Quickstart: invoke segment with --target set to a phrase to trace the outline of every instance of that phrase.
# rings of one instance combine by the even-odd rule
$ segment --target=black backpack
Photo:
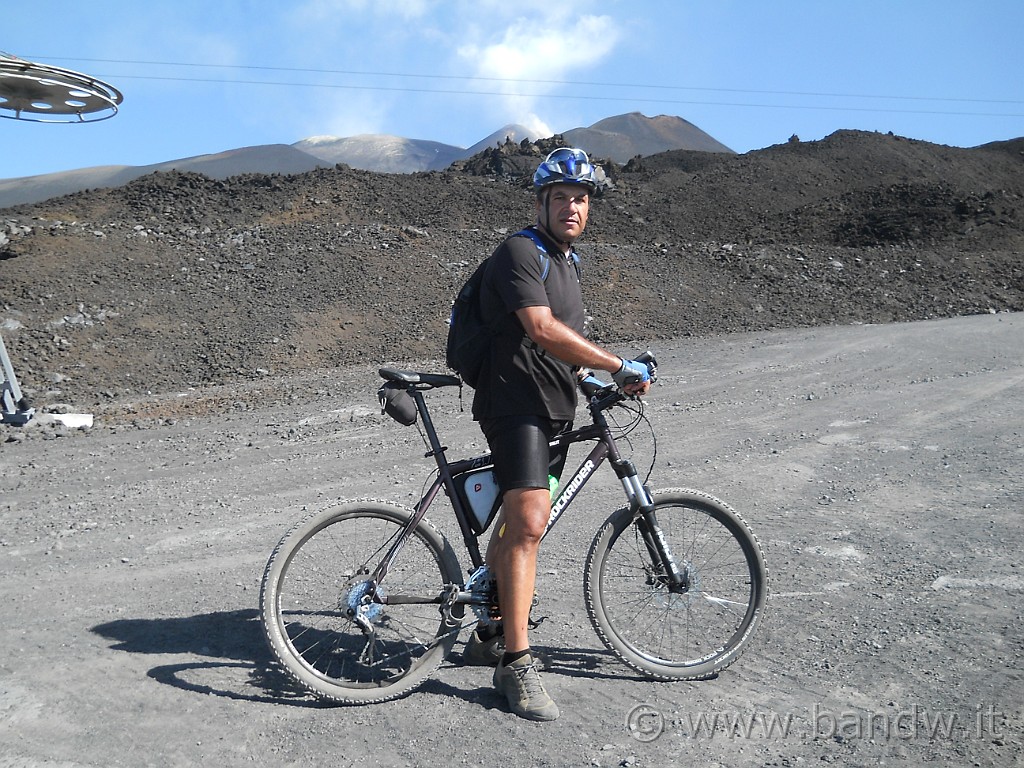
[[[455,298],[450,316],[446,347],[446,364],[453,370],[471,387],[476,388],[484,362],[488,354],[494,332],[483,320],[480,294],[485,270],[490,256],[480,264],[460,290]],[[523,229],[512,236],[530,237],[537,246],[543,281],[547,278],[550,267],[550,259],[539,235],[531,229]]]

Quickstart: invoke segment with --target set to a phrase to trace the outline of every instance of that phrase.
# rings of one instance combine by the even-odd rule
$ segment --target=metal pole
[[[23,424],[27,423],[34,414],[34,408],[27,408],[14,371],[13,366],[1,336],[0,337],[0,360],[3,375],[0,381],[0,422],[4,423]]]

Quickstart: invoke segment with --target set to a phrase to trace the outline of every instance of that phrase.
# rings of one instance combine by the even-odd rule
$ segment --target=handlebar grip
[[[647,366],[651,383],[655,382],[657,379],[657,362],[652,352],[649,350],[634,359],[638,362],[643,363]]]
[[[595,395],[607,385],[606,383],[601,381],[592,375],[588,375],[579,382],[579,386],[582,392],[589,398]]]
[[[596,378],[591,372],[578,382],[581,390],[588,398],[592,398],[602,390],[614,386]],[[648,370],[649,377],[652,384],[657,378],[657,362],[652,352],[648,351],[637,357],[633,361],[645,364]]]

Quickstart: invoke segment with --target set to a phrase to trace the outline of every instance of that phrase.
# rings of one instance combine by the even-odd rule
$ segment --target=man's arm
[[[530,306],[516,311],[517,316],[525,331],[532,341],[557,358],[571,365],[598,369],[613,372],[621,366],[621,358],[594,344],[555,317],[547,306]]]
[[[571,365],[602,370],[612,373],[617,372],[622,365],[622,358],[591,342],[573,329],[554,317],[548,306],[531,306],[516,310],[516,315],[530,339],[550,354]],[[629,385],[626,390],[631,394],[645,394],[649,388],[649,381],[639,385]]]

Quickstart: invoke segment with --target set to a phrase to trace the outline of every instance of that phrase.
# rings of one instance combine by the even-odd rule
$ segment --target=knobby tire
[[[668,489],[655,495],[655,516],[674,557],[689,579],[688,589],[671,591],[663,570],[653,562],[631,511],[624,508],[613,513],[598,531],[588,553],[584,576],[584,591],[589,618],[603,643],[628,665],[648,678],[660,680],[692,680],[713,677],[738,659],[763,616],[768,595],[768,575],[763,553],[754,534],[734,510],[716,498],[699,491]]]

